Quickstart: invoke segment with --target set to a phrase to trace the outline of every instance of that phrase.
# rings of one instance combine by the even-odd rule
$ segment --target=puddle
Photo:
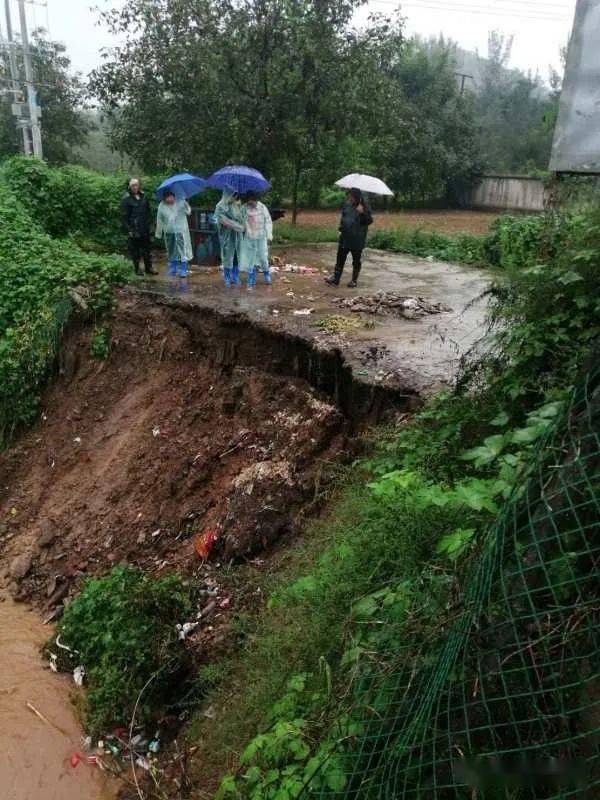
[[[97,767],[90,767],[83,761],[74,769],[69,762],[74,752],[82,753],[82,734],[69,699],[71,686],[65,678],[53,674],[44,666],[39,653],[40,645],[50,636],[50,629],[42,625],[36,613],[5,599],[0,605],[0,754],[0,782],[3,800],[114,800],[116,792]],[[28,707],[28,702],[44,717],[44,722]]]

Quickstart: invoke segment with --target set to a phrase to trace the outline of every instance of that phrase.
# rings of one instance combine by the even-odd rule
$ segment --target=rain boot
[[[256,270],[251,268],[248,272],[247,287],[250,290],[254,289],[256,284]]]
[[[225,267],[224,267],[223,271],[225,288],[229,288],[231,285],[231,268]]]
[[[239,268],[237,264],[234,264],[231,271],[231,282],[233,286],[237,286],[239,283]]]
[[[269,270],[263,270],[264,283],[267,285],[271,285],[272,283],[271,275]]]
[[[179,276],[183,278],[188,277],[189,272],[188,271],[188,262],[184,260],[183,259],[180,263],[180,265]]]
[[[167,271],[168,276],[176,276],[177,274],[178,266],[178,262],[176,261],[170,261],[168,267],[168,273]]]

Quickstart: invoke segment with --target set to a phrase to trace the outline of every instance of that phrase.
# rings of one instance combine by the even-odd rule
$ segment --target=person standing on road
[[[271,285],[269,258],[269,244],[273,238],[273,222],[267,206],[260,202],[256,193],[250,191],[246,196],[246,232],[243,242],[241,265],[241,269],[248,273],[248,288],[253,288],[255,284],[257,267],[262,271],[265,283]]]
[[[240,258],[246,226],[246,213],[241,204],[239,196],[232,188],[223,190],[222,198],[215,207],[215,220],[217,224],[221,250],[221,256],[225,286],[238,285]]]
[[[343,206],[339,229],[340,233],[336,264],[334,273],[324,280],[330,285],[339,285],[348,254],[352,253],[353,267],[352,278],[348,285],[349,289],[356,287],[362,264],[362,252],[365,246],[368,228],[373,222],[372,213],[360,190],[355,187],[348,191],[346,201]]]
[[[188,266],[193,257],[193,253],[188,218],[191,214],[191,208],[186,199],[177,199],[173,193],[168,191],[164,195],[159,207],[157,215],[156,236],[159,240],[164,237],[168,260],[168,276],[188,277]]]
[[[143,259],[146,274],[156,275],[159,273],[153,268],[151,245],[151,234],[152,214],[150,204],[148,199],[142,190],[139,178],[130,178],[128,189],[121,202],[121,210],[124,228],[128,235],[129,254],[134,265],[135,272],[139,275],[143,274],[140,268],[140,259]]]

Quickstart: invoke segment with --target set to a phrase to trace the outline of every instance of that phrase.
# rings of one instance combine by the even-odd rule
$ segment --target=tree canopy
[[[299,191],[314,192],[346,171],[371,168],[407,198],[441,197],[456,184],[480,168],[475,143],[472,101],[460,96],[450,59],[444,53],[432,63],[417,43],[406,40],[401,17],[373,16],[361,31],[352,27],[353,14],[364,0],[170,0],[133,0],[126,7],[104,13],[103,22],[124,41],[92,76],[91,87],[105,112],[112,114],[112,143],[149,170],[187,168],[207,172],[229,162],[246,161],[269,173],[278,192],[297,200]]]

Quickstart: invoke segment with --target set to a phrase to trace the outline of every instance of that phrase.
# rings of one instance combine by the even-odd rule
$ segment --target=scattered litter
[[[76,686],[81,687],[83,686],[85,675],[85,669],[81,664],[74,669],[73,674],[73,678]]]
[[[57,635],[56,638],[55,643],[57,647],[70,653],[75,653],[78,652],[74,650],[66,645],[63,645],[60,640],[60,635]]]
[[[161,530],[160,528],[151,533],[151,537],[155,539],[156,538],[161,535]]]
[[[287,298],[288,297],[292,297],[292,299],[295,295],[295,293],[291,290],[286,293]]]
[[[219,607],[222,609],[228,609],[230,606],[231,602],[230,598],[226,598],[220,603]]]
[[[441,303],[432,303],[420,297],[408,297],[392,292],[379,292],[369,296],[361,295],[354,297],[346,297],[334,298],[332,302],[354,313],[362,313],[392,315],[412,319],[430,314],[436,314],[451,311],[449,307]]]
[[[148,748],[149,752],[156,754],[159,752],[160,748],[160,743],[158,739],[154,739],[156,740],[153,740],[149,743]]]
[[[283,266],[283,271],[287,273],[293,273],[305,275],[310,275],[317,274],[318,270],[315,268],[296,264],[288,263]]]
[[[154,438],[159,438],[161,434],[161,432],[160,427],[156,426],[155,426],[152,431],[152,434]]]
[[[83,740],[83,745],[85,749],[85,750],[90,751],[92,748],[93,741],[91,736],[87,735]]]
[[[78,436],[73,439],[73,440],[75,444],[81,444],[82,438]]]
[[[178,639],[181,641],[185,641],[188,636],[195,631],[199,624],[199,622],[191,623],[192,622],[187,622],[183,624],[177,624],[176,629],[178,633]]]
[[[145,750],[147,746],[148,742],[141,734],[137,734],[133,736],[130,743],[132,748],[136,750]]]
[[[279,310],[275,309],[274,310],[273,308],[271,313],[274,315],[278,315],[280,313]]]
[[[293,314],[297,316],[308,316],[313,313],[314,313],[314,308],[304,308],[302,309],[297,309],[293,311]]]
[[[76,753],[75,753],[71,756],[70,761],[70,763],[73,768],[76,768],[81,761],[82,760],[80,754]]]
[[[217,541],[218,537],[215,531],[210,529],[197,537],[194,544],[196,552],[202,560],[207,560],[214,546]]]
[[[90,755],[87,757],[87,761],[88,765],[93,766],[100,766],[100,763],[97,755]]]
[[[147,771],[149,771],[151,768],[150,762],[145,758],[140,756],[135,760],[135,764],[141,768]]]
[[[435,259],[434,260],[434,256],[430,255],[426,257],[425,260],[431,263],[433,263]]]
[[[57,673],[58,671],[57,660],[58,656],[54,653],[50,653],[49,662],[49,667],[52,672]]]

